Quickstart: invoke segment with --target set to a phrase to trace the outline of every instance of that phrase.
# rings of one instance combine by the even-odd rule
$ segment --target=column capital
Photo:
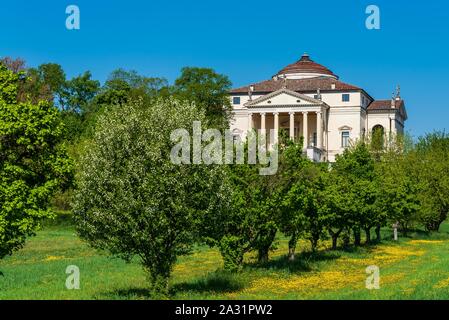
[[[293,115],[297,112],[292,111],[289,112],[290,115]]]
[[[273,115],[279,115],[279,112],[273,112]]]
[[[308,111],[304,111],[301,113],[307,115],[309,112]]]
[[[318,114],[322,114],[324,112],[320,111],[317,111],[314,113]]]
[[[260,112],[260,115],[265,116],[266,114],[266,112]]]

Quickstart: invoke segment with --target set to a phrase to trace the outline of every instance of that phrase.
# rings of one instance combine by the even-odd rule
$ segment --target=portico
[[[321,100],[308,97],[286,89],[281,89],[269,95],[262,97],[264,99],[257,99],[249,101],[246,105],[248,112],[248,126],[249,130],[256,130],[263,134],[267,134],[267,141],[269,146],[272,146],[278,142],[278,138],[280,130],[285,130],[291,139],[298,141],[302,136],[304,139],[304,151],[308,153],[315,152],[313,156],[315,160],[320,161],[325,141],[325,132],[326,124],[324,115],[329,107]],[[274,133],[273,139],[269,134],[272,129]]]

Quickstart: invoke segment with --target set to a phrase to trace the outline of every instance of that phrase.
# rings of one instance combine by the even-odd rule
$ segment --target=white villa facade
[[[309,158],[317,162],[335,161],[335,156],[341,153],[352,142],[377,129],[383,130],[384,134],[399,134],[404,132],[404,124],[407,119],[406,109],[398,89],[396,95],[390,100],[375,100],[363,89],[340,81],[338,76],[327,68],[312,61],[308,55],[304,54],[299,61],[285,67],[269,80],[230,90],[230,97],[233,109],[233,119],[231,123],[231,129],[234,135],[244,138],[249,130],[264,130],[269,133],[271,129],[278,130],[286,130],[291,138],[296,139],[304,137],[304,151]],[[277,136],[273,138],[268,137],[268,143],[272,145],[277,142]]]

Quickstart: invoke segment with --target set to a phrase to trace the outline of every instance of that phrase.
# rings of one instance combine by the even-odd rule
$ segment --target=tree
[[[219,212],[210,212],[210,216],[206,216],[201,227],[202,238],[211,246],[218,247],[223,258],[225,271],[239,271],[242,267],[244,254],[253,250],[257,252],[258,263],[264,263],[268,261],[269,253],[273,246],[277,230],[276,205],[274,196],[273,177],[259,174],[262,167],[258,153],[256,164],[250,164],[246,157],[241,164],[235,163],[226,166],[226,180],[229,197],[229,203],[226,210]],[[249,147],[255,135],[250,134],[246,142],[238,146],[238,150],[242,150],[242,155],[247,156]]]
[[[353,194],[348,196],[353,200],[353,209],[352,222],[355,240],[354,241],[355,245],[360,245],[360,231],[361,227],[365,231],[367,244],[371,241],[370,230],[379,223],[378,218],[379,208],[376,204],[378,188],[375,172],[375,163],[368,146],[364,141],[360,141],[353,146],[345,150],[342,155],[337,157],[334,167],[335,173],[346,179],[351,186],[350,192]]]
[[[45,100],[35,104],[29,101],[25,102],[17,102],[17,93],[21,75],[15,74],[0,63],[0,259],[11,254],[23,246],[27,237],[32,236],[39,227],[42,219],[52,217],[52,213],[47,209],[51,196],[58,190],[68,185],[71,179],[72,165],[61,142],[63,129],[58,110]]]
[[[206,116],[209,120],[212,127],[216,127],[220,129],[224,128],[228,128],[231,115],[231,106],[228,92],[232,85],[227,76],[216,73],[213,69],[208,68],[188,67],[184,67],[181,71],[180,77],[176,79],[173,90],[175,95],[180,98],[195,102],[201,108],[205,110]]]
[[[89,104],[95,96],[99,90],[100,86],[99,81],[91,79],[91,73],[87,71],[83,73],[83,74],[73,78],[65,83],[64,92],[62,97],[63,103],[63,109],[68,111],[77,113],[82,114],[88,111]]]
[[[110,74],[105,84],[96,98],[96,102],[101,105],[109,105],[116,104],[121,105],[125,104],[131,100],[140,98],[145,99],[150,99],[161,95],[168,96],[168,83],[165,78],[147,77],[140,75],[134,70],[129,71],[122,69],[117,69]]]
[[[333,250],[337,249],[337,241],[341,234],[347,230],[352,228],[352,221],[354,210],[355,212],[353,195],[355,194],[351,191],[352,186],[349,180],[346,176],[339,175],[335,171],[331,171],[325,176],[325,180],[322,195],[324,202],[323,210],[326,216],[326,227],[332,240],[332,248]]]
[[[112,108],[103,114],[98,120],[94,137],[87,145],[80,161],[80,169],[74,203],[74,213],[79,235],[93,247],[107,250],[112,254],[129,261],[132,257],[137,256],[148,275],[151,291],[154,297],[168,296],[168,281],[176,259],[180,255],[189,253],[193,243],[198,240],[198,225],[211,211],[220,215],[221,201],[227,197],[221,193],[223,177],[221,166],[188,164],[177,164],[171,160],[171,150],[175,144],[170,138],[175,129],[184,129],[191,133],[193,121],[205,122],[204,114],[192,104],[172,99],[164,100],[158,99],[149,104],[137,101],[121,108]],[[187,138],[189,147],[191,134]]]
[[[64,109],[64,103],[63,99],[64,89],[66,85],[66,77],[65,73],[60,65],[55,63],[46,63],[40,65],[37,69],[38,74],[41,82],[46,85],[52,94],[53,95],[53,99],[57,101],[59,107]]]
[[[420,216],[420,220],[428,231],[438,231],[441,224],[447,218],[449,211],[449,178],[447,174],[449,171],[449,135],[444,132],[435,132],[420,138],[416,146],[416,150],[410,154],[413,162],[411,173],[415,178],[421,182],[422,191],[420,193],[420,198],[422,206]]]
[[[284,198],[283,205],[284,210],[288,210],[291,212],[294,229],[292,229],[292,236],[298,237],[300,236],[310,241],[313,253],[317,248],[319,240],[325,238],[326,216],[325,203],[322,195],[325,185],[325,181],[324,177],[327,173],[327,169],[324,165],[310,163],[310,165],[304,167],[299,178],[294,182]],[[291,249],[297,243],[293,243],[288,245]]]
[[[59,64],[51,63],[45,63],[47,64],[42,64],[36,68],[23,69],[26,79],[19,88],[19,100],[22,101],[30,100],[35,103],[41,100],[45,100],[51,103],[56,103],[58,107],[63,108],[63,91],[66,81],[66,77],[62,68]]]
[[[292,187],[299,182],[304,181],[304,169],[312,164],[303,154],[303,141],[296,142],[284,137],[285,133],[281,132],[280,147],[279,168],[276,182],[277,186],[275,196],[278,209],[277,214],[279,228],[285,235],[290,237],[289,244],[288,260],[295,260],[295,253],[297,242],[302,234],[305,227],[302,212],[291,208],[291,203],[288,199],[288,195]]]
[[[24,71],[25,69],[25,61],[22,59],[18,58],[14,59],[10,57],[5,57],[0,60],[0,63],[6,67],[9,70],[16,74]]]
[[[388,148],[383,151],[380,161],[376,162],[376,173],[379,183],[379,190],[377,204],[380,208],[379,216],[379,220],[389,221],[392,225],[398,222],[405,237],[408,230],[413,222],[417,221],[421,206],[420,195],[423,181],[422,183],[413,172],[413,168],[415,165],[413,155],[413,149],[410,149],[411,144],[406,137],[396,137],[392,142]],[[378,241],[380,240],[379,227],[376,229]]]

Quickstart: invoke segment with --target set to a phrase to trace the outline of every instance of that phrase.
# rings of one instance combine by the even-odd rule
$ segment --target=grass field
[[[411,233],[409,238],[401,238],[398,243],[391,241],[388,230],[383,231],[387,239],[377,246],[366,246],[348,251],[327,251],[328,242],[321,243],[322,249],[316,254],[307,253],[308,244],[301,241],[299,249],[305,251],[297,256],[296,262],[290,263],[286,260],[287,240],[280,238],[268,264],[262,266],[255,264],[254,257],[249,256],[243,272],[237,275],[231,275],[221,272],[221,259],[218,251],[204,247],[195,248],[193,254],[180,258],[174,270],[171,286],[173,299],[449,299],[449,224],[445,223],[439,232],[431,235],[421,232]],[[148,299],[145,275],[137,262],[126,263],[90,248],[77,237],[73,227],[68,223],[47,226],[28,242],[24,248],[0,262],[0,269],[4,275],[0,277],[0,299]],[[66,290],[65,285],[66,276],[65,271],[68,265],[77,265],[81,270],[81,288],[77,290]],[[365,289],[366,268],[370,265],[377,265],[380,269],[380,290]]]

